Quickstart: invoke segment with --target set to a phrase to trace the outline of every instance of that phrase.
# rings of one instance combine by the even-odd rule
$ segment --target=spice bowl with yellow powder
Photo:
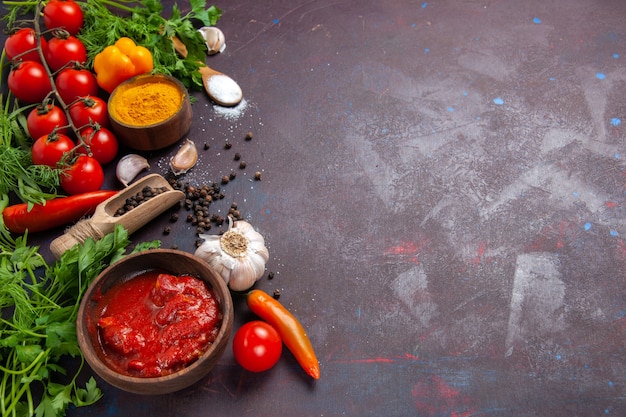
[[[188,92],[182,83],[174,77],[159,74],[155,75],[147,74],[134,77],[120,84],[112,93],[108,101],[108,107],[111,125],[120,142],[130,148],[137,150],[150,151],[164,148],[178,142],[188,131],[192,121],[192,112]]]

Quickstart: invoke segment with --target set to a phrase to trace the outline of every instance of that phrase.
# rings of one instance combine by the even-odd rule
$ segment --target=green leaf
[[[37,358],[43,351],[42,347],[39,345],[17,345],[15,349],[18,361],[27,366],[34,362]]]
[[[99,400],[103,395],[102,391],[97,387],[97,382],[92,376],[86,384],[84,389],[80,388],[76,388],[76,393],[74,403],[77,407],[86,406],[93,404]]]
[[[0,333],[0,347],[16,347],[20,340],[16,334],[13,334],[7,337],[1,331]]]
[[[143,242],[136,245],[132,251],[131,254],[137,253],[143,251],[154,249],[158,249],[160,246],[161,242],[158,240],[152,240],[154,241],[147,242]]]
[[[73,322],[65,321],[67,322],[60,322],[52,323],[46,327],[46,347],[51,349],[51,354],[57,355],[59,356],[65,354],[72,356],[80,355],[80,350],[78,346],[76,332],[76,328]]]
[[[36,409],[36,417],[60,417],[65,415],[65,411],[67,407],[71,402],[71,397],[72,385],[63,385],[49,382],[47,391],[44,394],[41,402]]]
[[[191,9],[192,11],[193,17],[199,20],[206,26],[215,26],[215,25],[221,16],[222,10],[214,6],[212,6],[207,9],[206,6],[206,0],[190,0]]]

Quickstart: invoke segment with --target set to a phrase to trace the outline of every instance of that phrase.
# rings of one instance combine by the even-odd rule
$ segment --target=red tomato
[[[71,119],[76,127],[81,128],[92,123],[98,123],[100,126],[109,128],[110,124],[107,106],[106,102],[100,98],[95,96],[83,97],[77,102],[71,105],[69,109],[69,114]]]
[[[31,150],[32,162],[37,165],[46,165],[54,168],[61,160],[66,152],[70,151],[75,146],[72,140],[67,136],[63,134],[50,134],[38,138],[34,143]]]
[[[45,26],[49,29],[63,29],[67,31],[72,35],[75,35],[79,32],[83,25],[84,17],[82,10],[79,5],[72,0],[52,0],[47,3],[43,10]]]
[[[46,50],[44,54],[46,61],[53,71],[57,71],[74,61],[83,64],[87,61],[87,52],[83,43],[75,37],[70,35],[66,37],[62,36],[53,37],[48,43]]]
[[[37,41],[35,35],[35,30],[31,28],[22,28],[7,38],[5,45],[5,49],[7,57],[10,60],[16,58],[26,61],[32,61],[41,62],[41,59],[37,50]],[[47,47],[47,42],[42,35],[40,39],[42,50],[45,51]]]
[[[32,61],[20,62],[10,71],[7,82],[9,88],[13,95],[23,102],[32,103],[41,102],[52,89],[51,84],[46,71],[41,63]]]
[[[102,168],[98,161],[92,157],[85,155],[80,155],[70,166],[63,170],[61,177],[61,186],[66,193],[73,195],[100,190],[104,182],[104,173]]]
[[[82,138],[84,142],[89,148],[91,154],[100,164],[104,165],[112,161],[116,157],[118,149],[118,142],[114,134],[109,129],[102,127],[95,129],[91,127],[87,127],[80,132]],[[78,151],[85,154],[90,154],[85,147],[81,147]]]
[[[59,133],[66,134],[68,130],[68,120],[64,111],[52,102],[49,101],[39,105],[30,112],[27,118],[27,129],[30,135],[34,140],[51,133],[55,130]]]
[[[232,346],[235,359],[244,369],[253,372],[260,372],[268,370],[274,366],[278,361],[282,352],[282,339],[274,327],[264,321],[256,320],[244,324],[237,332],[234,337]]]
[[[69,105],[71,103],[79,97],[97,95],[99,91],[99,87],[94,74],[88,70],[79,68],[65,68],[58,73],[55,82],[56,88],[64,103]]]

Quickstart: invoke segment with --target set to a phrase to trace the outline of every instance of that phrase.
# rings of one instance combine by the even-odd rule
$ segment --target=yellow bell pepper
[[[122,82],[134,76],[151,72],[153,69],[153,60],[151,52],[147,48],[135,44],[134,40],[124,37],[117,40],[114,45],[108,46],[94,58],[94,68],[98,85],[106,91],[110,93]]]

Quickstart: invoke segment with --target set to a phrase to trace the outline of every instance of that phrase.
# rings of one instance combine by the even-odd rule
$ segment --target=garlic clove
[[[223,52],[226,46],[225,41],[225,37],[223,33],[219,28],[210,26],[206,26],[198,29],[198,31],[204,39],[208,50],[208,54],[212,55]]]
[[[177,176],[185,173],[195,165],[198,159],[198,153],[197,148],[194,142],[187,138],[185,142],[181,147],[177,153],[170,160],[170,166],[173,173]]]
[[[126,187],[142,171],[151,168],[146,158],[136,154],[128,154],[121,158],[117,164],[116,169],[116,176],[121,183]]]
[[[237,279],[231,279],[228,285],[232,291],[245,291],[252,287],[256,281],[256,272],[253,264],[250,259],[244,259],[238,261],[235,266],[231,272],[231,276]]]

